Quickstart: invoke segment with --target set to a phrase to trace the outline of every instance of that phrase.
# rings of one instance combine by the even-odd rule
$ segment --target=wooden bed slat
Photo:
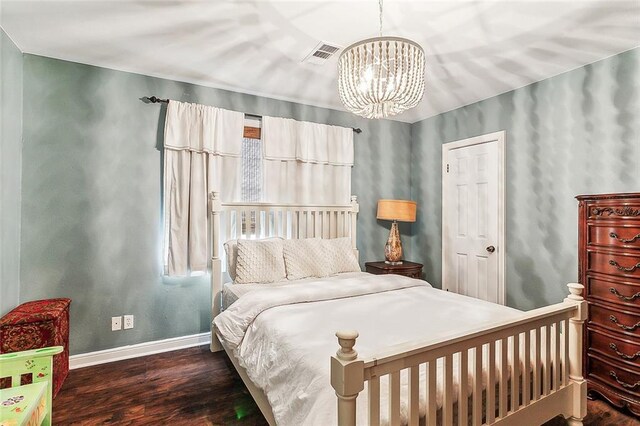
[[[369,426],[380,426],[380,379],[376,376],[368,381],[368,389],[369,405],[368,409],[369,415]]]
[[[408,426],[419,426],[419,372],[420,366],[409,367],[408,400],[408,407],[409,411],[408,420]]]
[[[330,224],[329,219],[330,215],[328,210],[324,210],[323,213],[322,223],[323,227],[323,233],[322,238],[329,238],[330,236]]]
[[[486,417],[489,424],[493,422],[495,418],[495,411],[496,406],[495,391],[496,365],[496,356],[495,341],[491,341],[488,345],[489,347],[487,364],[488,362],[488,376],[486,392],[487,404],[487,410]]]
[[[507,357],[508,351],[508,339],[506,338],[501,339],[500,352],[500,373],[499,396],[499,416],[502,418],[506,416],[508,409],[507,401],[508,395],[507,391],[508,381],[508,361]]]
[[[283,238],[289,238],[292,234],[291,224],[293,219],[290,216],[290,211],[287,209],[283,209],[282,212],[282,223],[283,229],[282,234]]]
[[[263,225],[262,220],[262,211],[260,210],[256,210],[254,211],[255,223],[255,229],[254,227],[255,233],[255,238],[257,239],[262,238],[262,229]]]
[[[544,347],[545,351],[544,356],[544,375],[543,380],[544,384],[543,389],[543,394],[547,396],[550,392],[551,386],[551,330],[550,326],[545,326],[544,339]]]
[[[542,387],[541,360],[541,328],[537,328],[532,331],[535,335],[534,367],[533,376],[533,401],[537,401],[540,397]]]
[[[453,354],[449,354],[444,357],[443,373],[444,377],[442,393],[443,391],[443,404],[442,408],[443,418],[443,425],[449,426],[453,424]]]
[[[231,239],[235,233],[234,232],[234,227],[233,229],[234,224],[233,220],[232,213],[231,211],[227,211],[225,214],[225,218],[224,218],[226,229],[226,235],[228,235]],[[223,244],[227,241],[222,241]]]
[[[314,236],[313,215],[313,211],[308,211],[306,212],[305,213],[305,238],[313,238]]]
[[[564,336],[563,340],[564,344],[562,352],[563,352],[563,356],[562,360],[563,364],[562,387],[567,386],[569,379],[569,320],[565,320],[563,323],[563,336]]]
[[[474,350],[473,382],[472,414],[472,422],[474,426],[478,426],[482,425],[483,412],[482,411],[482,393],[483,371],[483,346],[476,346]],[[468,416],[465,415],[464,417],[460,418],[460,425],[463,426],[468,424]],[[468,402],[467,398],[458,402],[466,406]],[[467,364],[464,368],[468,368]]]
[[[519,401],[520,391],[520,353],[519,334],[514,334],[512,341],[513,344],[512,349],[511,376],[511,411],[516,411],[520,405]]]
[[[276,209],[272,209],[272,215],[271,222],[272,226],[270,234],[271,237],[274,237],[280,235],[278,228],[278,214],[280,212]]]
[[[235,221],[236,239],[240,239],[242,237],[243,217],[242,212],[239,210],[235,210],[234,215],[235,213]]]
[[[469,366],[468,353],[469,351],[465,349],[461,351],[460,355],[459,372],[459,376],[458,408],[458,422],[460,426],[466,426],[468,415],[468,384],[469,380],[468,375]],[[475,377],[471,379],[476,383]],[[474,399],[475,395],[473,395]]]
[[[522,335],[524,336],[523,359],[523,368],[524,368],[522,376],[522,404],[525,406],[529,405],[530,401],[531,372],[531,353],[530,342],[531,332],[526,332]]]
[[[318,210],[317,209],[314,213],[314,237],[317,237],[322,238],[322,211]]]
[[[553,350],[553,390],[556,391],[560,389],[560,370],[561,366],[560,357],[560,322],[553,323],[553,333],[554,337]]]
[[[436,426],[437,406],[436,402],[437,382],[437,360],[435,359],[428,362],[427,365],[427,375],[426,379],[427,383],[427,426]]]
[[[398,371],[389,374],[389,419],[389,426],[400,426],[400,372]]]

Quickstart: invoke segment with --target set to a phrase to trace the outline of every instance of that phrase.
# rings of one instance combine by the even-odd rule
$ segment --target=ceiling
[[[336,83],[336,56],[320,66],[301,62],[320,41],[346,46],[357,40],[377,35],[378,17],[377,1],[142,1],[2,1],[1,25],[22,51],[29,53],[303,103],[342,110]],[[425,97],[419,106],[394,118],[406,122],[413,122],[553,76],[640,45],[640,1],[605,0],[595,1],[414,1],[386,0],[384,8],[384,33],[414,39],[425,48],[427,64]]]

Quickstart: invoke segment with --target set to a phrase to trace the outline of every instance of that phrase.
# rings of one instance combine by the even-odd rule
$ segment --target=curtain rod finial
[[[167,103],[170,101],[167,99],[162,99],[155,96],[151,96],[146,98],[152,103]]]

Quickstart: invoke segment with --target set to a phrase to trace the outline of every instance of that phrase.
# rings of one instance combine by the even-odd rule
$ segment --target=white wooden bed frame
[[[523,318],[498,323],[444,339],[412,342],[391,347],[372,357],[361,359],[354,348],[358,334],[355,330],[336,332],[340,348],[331,359],[331,383],[337,394],[338,426],[353,426],[364,423],[374,426],[380,425],[380,378],[389,374],[389,422],[391,426],[400,425],[400,372],[406,369],[409,377],[408,402],[408,425],[419,425],[419,371],[421,363],[426,367],[427,411],[426,426],[436,425],[436,387],[440,384],[443,396],[442,425],[453,425],[455,405],[460,425],[466,425],[469,417],[474,425],[538,425],[558,415],[564,416],[571,425],[580,425],[586,414],[586,382],[582,376],[582,335],[588,307],[582,297],[583,285],[569,283],[570,294],[563,302],[527,312]],[[221,203],[217,191],[210,194],[212,260],[212,319],[221,312],[223,278],[221,254],[221,244],[230,239],[275,236],[286,238],[323,238],[350,237],[356,257],[356,219],[359,209],[355,195],[349,205],[307,205],[248,203]],[[212,327],[211,352],[225,350],[269,424],[276,425],[271,408],[264,393],[254,385],[231,352],[220,340]],[[356,398],[367,384],[369,396],[368,419],[356,419]],[[454,404],[454,368],[459,369],[460,381],[469,383],[473,392],[468,396],[466,386],[457,386],[457,401],[471,400],[471,404]],[[482,372],[484,347],[489,359],[498,360],[497,364],[488,361],[488,381],[483,398]],[[437,378],[436,362],[443,359],[444,374]],[[487,407],[497,407],[496,412],[482,409],[484,397]],[[474,373],[470,376],[466,367],[471,359]],[[452,356],[459,353],[460,362],[454,365]],[[236,227],[237,217],[242,224]],[[508,363],[509,354],[514,362]]]

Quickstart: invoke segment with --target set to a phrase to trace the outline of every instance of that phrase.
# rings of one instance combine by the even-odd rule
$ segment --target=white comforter
[[[213,321],[218,334],[232,350],[252,381],[263,390],[269,400],[276,422],[280,425],[336,425],[336,396],[330,384],[330,358],[338,348],[335,331],[355,328],[360,334],[355,347],[362,358],[372,356],[389,346],[409,341],[444,338],[448,335],[476,328],[483,323],[517,317],[521,312],[504,306],[434,289],[423,281],[395,275],[374,275],[364,274],[348,280],[334,281],[321,279],[316,282],[254,291],[242,297]],[[358,398],[358,418],[366,421],[366,388]],[[386,382],[381,383],[382,421],[386,423]],[[421,400],[420,411],[424,415],[426,402]],[[406,406],[403,401],[401,414],[405,417]],[[402,377],[402,386],[407,388],[406,377]],[[438,395],[438,407],[442,398]]]

